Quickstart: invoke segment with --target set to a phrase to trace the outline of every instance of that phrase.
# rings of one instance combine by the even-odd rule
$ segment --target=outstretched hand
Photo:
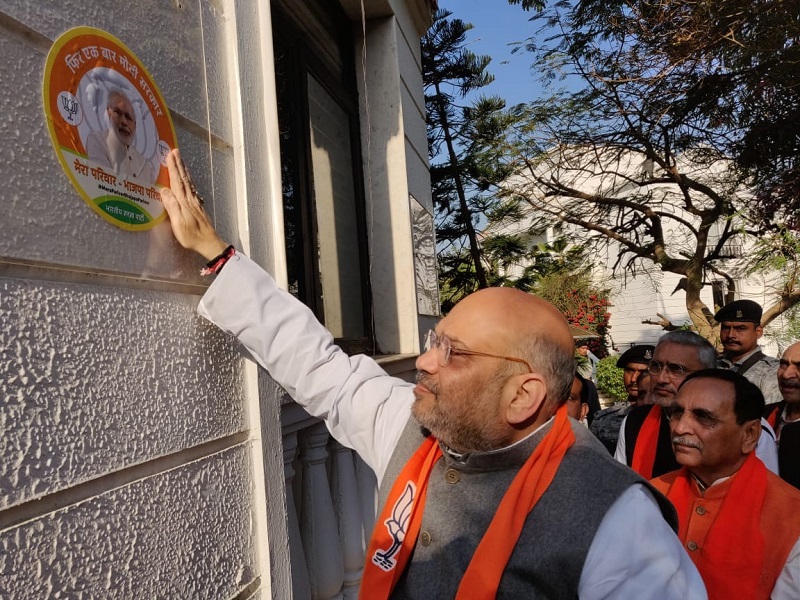
[[[167,163],[170,179],[170,189],[162,188],[161,194],[163,205],[169,216],[171,226],[176,239],[183,247],[197,252],[209,260],[219,255],[227,248],[228,244],[220,238],[203,207],[203,200],[198,194],[178,149],[173,149],[167,157]]]

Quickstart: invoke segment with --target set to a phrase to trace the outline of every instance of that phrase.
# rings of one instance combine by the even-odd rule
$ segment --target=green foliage
[[[440,295],[442,313],[447,314],[458,301],[478,289],[478,283],[472,263],[464,249],[459,252],[442,252],[437,255],[437,259],[439,275]]]
[[[585,99],[609,97],[602,87],[613,87],[613,100],[622,109],[631,99],[640,103],[654,119],[642,122],[641,135],[647,138],[649,129],[668,136],[676,153],[703,146],[734,161],[741,177],[755,193],[749,202],[750,216],[800,229],[800,163],[797,149],[800,142],[800,71],[795,67],[800,61],[800,0],[754,3],[750,0],[666,0],[654,3],[647,0],[581,0],[566,7],[566,3],[553,4],[546,17],[548,25],[561,24],[565,32],[556,51],[547,53],[550,60],[564,59],[577,65],[580,76],[600,84]]]
[[[678,71],[684,82],[681,92],[672,102],[676,116],[689,115],[709,131],[726,134],[724,144],[744,177],[748,177],[755,194],[750,206],[755,216],[786,225],[796,230],[800,228],[800,162],[797,157],[800,138],[800,71],[796,68],[800,58],[800,1],[756,2],[749,0],[670,0],[656,3],[642,1],[633,3],[643,8],[642,12],[630,11],[617,23],[627,23],[627,31],[634,24],[641,40],[633,45],[662,57]],[[596,6],[602,15],[609,3],[601,0],[583,0],[583,6]],[[721,137],[712,142],[720,146]]]
[[[787,228],[782,227],[758,239],[749,254],[750,260],[747,271],[748,276],[769,271],[783,271],[796,280],[800,277],[800,238]]]
[[[781,288],[778,292],[781,302],[765,309],[761,324],[767,325],[780,317],[782,332],[774,330],[770,332],[781,348],[798,339],[796,326],[800,305],[800,237],[789,229],[782,227],[758,239],[748,254],[747,276],[758,275],[772,276],[776,272],[782,274]]]
[[[618,357],[614,356],[607,356],[599,361],[597,368],[597,386],[600,391],[612,397],[616,401],[626,401],[628,396],[623,383],[623,370],[617,367],[616,364]]]
[[[538,0],[509,0],[509,4],[513,5],[516,4],[521,4],[524,10],[541,10],[545,5],[544,1]]]
[[[450,11],[440,10],[435,14],[433,24],[421,41],[423,79],[426,105],[428,146],[431,168],[432,197],[436,210],[435,220],[438,245],[450,255],[448,263],[456,262],[452,267],[440,274],[440,288],[459,291],[463,286],[457,281],[454,285],[449,279],[458,280],[464,271],[473,271],[479,287],[487,287],[487,282],[481,259],[476,226],[478,210],[468,194],[468,175],[471,161],[465,150],[469,140],[464,133],[470,126],[457,102],[469,93],[490,83],[494,78],[485,70],[491,59],[487,56],[478,56],[465,48],[466,34],[472,27],[459,19],[450,19]],[[471,263],[462,267],[457,263],[463,260]]]
[[[465,34],[472,26],[452,17],[448,11],[439,10],[432,26],[422,41],[422,57],[427,115],[429,149],[437,241],[440,296],[444,314],[466,295],[486,286],[511,286],[561,301],[572,293],[562,310],[572,322],[601,336],[590,348],[597,356],[604,356],[607,319],[605,294],[591,287],[588,271],[588,255],[582,245],[560,238],[548,244],[532,243],[538,232],[505,233],[500,224],[518,222],[525,217],[518,200],[506,198],[504,187],[517,168],[516,160],[520,153],[518,145],[528,115],[520,108],[506,109],[505,102],[498,97],[481,97],[469,106],[458,106],[466,93],[480,89],[493,80],[487,71],[488,57],[474,55],[465,48]],[[534,2],[525,2],[526,8],[542,8]]]
[[[498,184],[511,176],[511,147],[507,141],[518,115],[505,107],[505,101],[498,97],[482,97],[467,107],[458,104],[466,95],[489,84],[494,79],[488,72],[489,57],[475,55],[465,48],[466,33],[472,26],[450,16],[450,11],[439,10],[421,44],[432,193],[434,203],[440,290],[442,308],[445,313],[459,300],[476,289],[498,284],[497,274],[487,262],[480,229],[486,222],[486,215],[502,202],[498,193]],[[519,252],[498,239],[491,249],[494,253]]]
[[[800,72],[795,68],[800,59],[800,0],[783,3],[758,3],[758,10],[744,0],[726,2],[673,0],[580,0],[548,3],[542,12],[531,17],[542,27],[518,46],[532,53],[534,66],[553,93],[526,106],[526,151],[519,156],[520,170],[507,193],[524,197],[537,227],[561,223],[570,225],[574,242],[616,254],[615,272],[635,275],[656,269],[682,277],[687,313],[699,334],[714,340],[713,308],[704,305],[702,289],[712,280],[726,282],[732,294],[743,265],[734,261],[744,244],[775,232],[782,217],[789,227],[800,226],[800,154]],[[775,316],[800,301],[797,281],[788,276],[789,287],[778,285]],[[569,88],[559,90],[555,85],[565,73],[571,76]]]
[[[787,347],[800,340],[800,305],[796,305],[782,314],[768,326],[764,329],[764,337],[775,342],[778,347],[778,355],[780,356]]]
[[[606,337],[608,333],[610,316],[607,291],[598,289],[587,271],[554,270],[546,273],[535,282],[532,289],[534,293],[554,304],[565,317],[569,323],[600,337],[587,340],[589,348],[597,357],[602,358],[608,355]]]

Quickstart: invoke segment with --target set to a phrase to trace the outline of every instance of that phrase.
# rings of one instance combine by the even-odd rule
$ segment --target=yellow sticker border
[[[138,57],[120,40],[108,32],[88,26],[79,26],[66,31],[56,39],[48,54],[44,71],[43,102],[49,134],[58,160],[78,193],[93,211],[106,221],[124,230],[133,231],[148,231],[166,219],[166,212],[162,210],[160,215],[146,223],[138,224],[124,222],[105,212],[81,185],[67,160],[67,155],[70,150],[80,155],[79,149],[73,144],[64,144],[60,138],[67,134],[66,128],[59,132],[55,119],[63,120],[57,112],[53,115],[53,107],[57,105],[57,96],[64,88],[59,77],[58,89],[53,90],[55,63],[69,44],[80,44],[80,40],[98,38],[112,46],[116,46],[115,51],[125,59],[131,70],[125,73],[122,68],[100,57],[95,57],[83,62],[90,65],[79,70],[80,75],[76,75],[74,70],[70,76],[64,68],[63,75],[72,79],[66,90],[75,95],[82,76],[91,69],[101,67],[112,69],[130,81],[142,94],[142,98],[161,111],[159,115],[153,115],[158,138],[164,140],[173,148],[177,146],[177,137],[169,109],[154,79]],[[167,167],[162,166],[152,188],[148,189],[149,197],[160,204],[160,193],[156,198],[153,190],[168,185]],[[64,125],[73,130],[72,136],[77,136],[77,126]]]

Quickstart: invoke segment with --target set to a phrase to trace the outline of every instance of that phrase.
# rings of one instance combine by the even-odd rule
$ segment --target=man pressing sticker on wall
[[[614,461],[586,428],[567,417],[565,403],[574,377],[574,344],[566,320],[552,305],[537,297],[509,288],[486,288],[463,299],[426,337],[424,353],[417,359],[417,386],[389,376],[369,356],[347,356],[307,308],[277,286],[273,279],[249,258],[233,250],[214,230],[177,151],[168,157],[171,188],[162,195],[178,243],[210,259],[208,269],[218,274],[199,305],[199,313],[233,335],[288,393],[311,414],[325,420],[334,438],[358,452],[380,479],[381,508],[368,549],[361,587],[361,598],[681,598],[706,598],[702,581],[671,528],[675,516],[664,498],[630,470]]]

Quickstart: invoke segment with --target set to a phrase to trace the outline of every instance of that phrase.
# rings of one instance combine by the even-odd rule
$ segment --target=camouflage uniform
[[[770,404],[779,402],[783,399],[778,386],[777,371],[779,363],[779,359],[765,355],[743,373],[744,377],[761,389],[766,404]],[[723,356],[718,362],[718,367],[731,370],[736,370],[756,352],[761,350],[760,346],[756,346],[756,348],[742,357],[734,363]]]

